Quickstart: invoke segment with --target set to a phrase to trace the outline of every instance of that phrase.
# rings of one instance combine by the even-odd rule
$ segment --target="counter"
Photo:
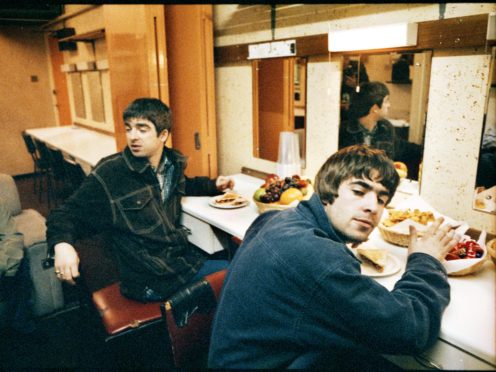
[[[481,271],[475,275],[460,277],[449,277],[451,288],[451,301],[444,314],[439,340],[436,345],[421,356],[424,365],[435,366],[445,369],[496,369],[495,305],[496,301],[495,266],[489,259]],[[181,203],[189,224],[192,219],[216,228],[241,239],[252,222],[258,215],[257,207],[252,201],[248,207],[229,210],[212,208],[207,197],[185,197]],[[380,235],[378,230],[374,230],[369,239],[372,244],[385,248],[401,260],[402,268],[397,274],[376,279],[380,284],[391,290],[404,272],[407,254],[407,249],[385,242]],[[235,182],[235,191],[251,201],[254,191],[262,184],[263,180],[242,174],[231,175]],[[403,181],[392,203],[397,203],[419,190],[417,185],[408,181]],[[387,357],[402,367],[417,369],[424,367],[416,361],[421,359],[404,356]],[[193,241],[201,248],[206,239],[205,230],[201,230],[203,236]],[[223,248],[218,246],[212,250],[204,249],[211,253]]]
[[[58,126],[56,127],[51,127],[27,129],[26,133],[39,140],[44,142],[51,147],[58,149],[71,157],[83,166],[86,171],[96,165],[100,159],[117,152],[115,137],[77,126]]]

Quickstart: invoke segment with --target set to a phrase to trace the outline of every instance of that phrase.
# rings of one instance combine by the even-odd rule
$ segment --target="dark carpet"
[[[35,321],[35,330],[29,333],[22,333],[9,329],[0,329],[0,370],[43,368],[85,369],[173,369],[172,357],[166,327],[162,322],[106,342],[104,340],[104,332],[98,315],[90,306],[80,305],[79,297],[75,288],[67,286],[63,289],[66,305],[63,310]],[[40,201],[37,194],[33,192],[33,177],[16,177],[16,183],[20,194],[22,207],[36,209],[46,217],[54,203],[49,207],[45,193]]]

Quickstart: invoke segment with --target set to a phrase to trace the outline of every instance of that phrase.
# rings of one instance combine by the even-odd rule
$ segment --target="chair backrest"
[[[40,141],[35,138],[33,138],[33,140],[38,151],[39,155],[39,161],[43,164],[44,164],[48,167],[50,163],[50,154],[49,150],[47,146],[44,142]]]
[[[71,185],[73,191],[77,190],[85,178],[86,176],[80,164],[77,163],[69,159],[64,159],[64,165],[65,173]]]
[[[60,150],[51,148],[47,146],[49,157],[49,162],[55,179],[65,181],[67,177],[64,164],[65,161],[62,153]]]
[[[37,156],[37,150],[34,142],[31,136],[24,131],[23,130],[22,135],[23,139],[25,143],[27,149],[29,153],[35,156]]]
[[[170,339],[174,363],[177,368],[206,368],[208,356],[208,351],[210,343],[211,329],[213,319],[224,280],[227,270],[223,270],[206,276],[203,280],[192,284],[181,290],[165,302],[161,304],[162,314],[166,324]]]

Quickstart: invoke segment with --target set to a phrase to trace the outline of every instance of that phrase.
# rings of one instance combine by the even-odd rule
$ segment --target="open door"
[[[185,172],[189,177],[196,176],[208,176],[213,179],[218,176],[214,78],[212,5],[170,5],[166,4],[166,23],[168,70],[170,105],[172,112],[172,142],[174,147],[188,157],[188,165]]]

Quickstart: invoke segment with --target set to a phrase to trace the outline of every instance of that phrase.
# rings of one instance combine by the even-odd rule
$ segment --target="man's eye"
[[[386,203],[386,201],[380,198],[378,198],[378,204],[383,205],[387,204]]]
[[[131,131],[131,127],[127,127],[126,125],[125,130],[126,132],[130,132]]]
[[[352,191],[355,195],[362,196],[365,194],[362,190],[354,189]]]

